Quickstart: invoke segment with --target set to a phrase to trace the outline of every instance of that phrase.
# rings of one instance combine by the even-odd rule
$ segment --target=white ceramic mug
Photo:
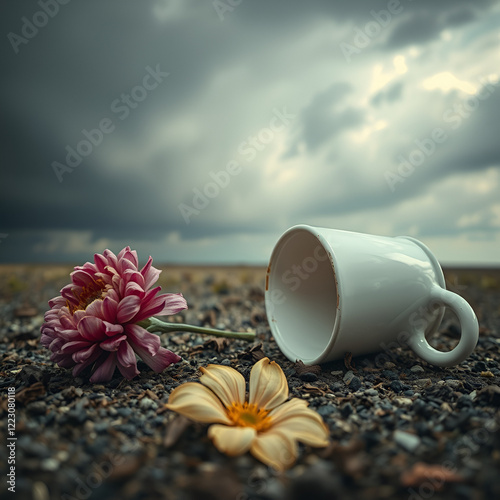
[[[424,244],[411,237],[386,237],[304,225],[297,225],[287,230],[278,241],[272,253],[266,277],[265,304],[271,331],[282,352],[291,360],[300,360],[307,364],[321,363],[341,358],[348,352],[357,355],[380,351],[395,340],[404,341],[423,359],[437,366],[452,366],[464,360],[475,348],[478,338],[478,323],[474,311],[462,297],[445,289],[445,281],[442,270],[436,258]],[[459,343],[450,352],[442,352],[432,347],[425,338],[438,329],[446,306],[456,313],[461,325],[461,337]]]

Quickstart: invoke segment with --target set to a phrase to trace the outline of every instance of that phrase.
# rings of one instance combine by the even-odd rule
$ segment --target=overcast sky
[[[1,102],[0,262],[54,261],[83,262],[107,248],[118,251],[127,244],[137,249],[143,261],[151,254],[157,262],[266,263],[277,238],[290,226],[301,223],[390,236],[411,235],[425,242],[443,263],[500,264],[500,5],[499,1],[423,0],[358,1],[240,0],[201,1],[181,0],[58,0],[2,2],[0,17]]]

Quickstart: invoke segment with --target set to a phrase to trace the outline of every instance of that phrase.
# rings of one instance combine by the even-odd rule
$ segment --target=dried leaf
[[[297,375],[301,375],[303,373],[312,373],[318,375],[321,373],[321,369],[320,365],[306,365],[301,361],[299,360],[298,359],[294,365],[294,368]]]
[[[30,386],[23,389],[16,394],[16,403],[25,404],[37,399],[45,394],[46,390],[42,382],[37,382]]]
[[[344,357],[344,361],[345,367],[349,370],[355,371],[356,370],[355,365],[352,360],[353,355],[352,354],[351,352],[346,352]]]
[[[306,393],[316,396],[323,396],[327,394],[328,392],[328,387],[326,387],[326,390],[317,386],[316,386],[309,384],[303,384],[299,389],[305,392]]]
[[[203,346],[207,349],[213,349],[218,353],[220,353],[228,344],[229,346],[229,341],[227,338],[221,337],[214,337],[204,342]]]
[[[400,481],[404,487],[417,487],[424,483],[430,482],[433,486],[435,490],[440,491],[443,487],[445,483],[455,482],[459,482],[463,481],[463,477],[458,474],[454,471],[439,464],[428,464],[421,462],[417,462],[412,467],[401,474]]]
[[[247,349],[247,350],[237,356],[241,359],[247,359],[251,361],[256,362],[265,357],[265,355],[262,349],[262,343],[259,343],[255,345]]]

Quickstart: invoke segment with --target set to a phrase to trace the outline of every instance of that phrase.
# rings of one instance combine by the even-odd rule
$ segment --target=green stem
[[[162,321],[154,317],[149,317],[151,318],[138,323],[141,326],[151,333],[160,332],[164,333],[179,332],[183,331],[204,334],[208,334],[213,336],[246,340],[251,341],[255,340],[255,333],[251,332],[237,332],[225,331],[211,328],[199,327],[181,323],[170,323]]]

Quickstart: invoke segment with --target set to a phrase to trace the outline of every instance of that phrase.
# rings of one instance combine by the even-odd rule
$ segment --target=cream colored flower
[[[297,441],[316,447],[325,447],[328,443],[329,431],[319,415],[308,407],[304,400],[294,398],[288,401],[288,385],[284,374],[279,365],[267,358],[263,358],[254,365],[251,371],[249,386],[249,400],[245,399],[245,379],[239,372],[230,367],[219,365],[209,365],[201,370],[200,384],[195,382],[188,382],[176,388],[171,394],[166,407],[195,421],[214,424],[208,428],[208,435],[219,450],[231,456],[237,456],[249,451],[262,462],[279,470],[287,468],[295,462],[297,455]]]

